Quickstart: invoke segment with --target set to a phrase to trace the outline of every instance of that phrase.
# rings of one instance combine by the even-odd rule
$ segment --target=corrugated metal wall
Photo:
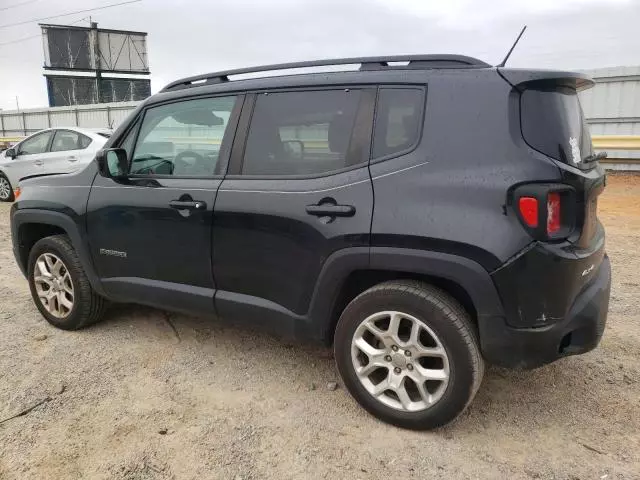
[[[636,67],[616,67],[585,71],[597,82],[594,87],[581,93],[581,101],[592,135],[640,135],[640,66]],[[640,158],[640,151],[609,151],[609,158]]]
[[[120,102],[95,105],[85,105],[69,107],[59,107],[32,109],[17,111],[0,111],[0,137],[21,137],[32,134],[40,130],[51,127],[76,126],[90,128],[116,128],[135,108],[139,102]]]

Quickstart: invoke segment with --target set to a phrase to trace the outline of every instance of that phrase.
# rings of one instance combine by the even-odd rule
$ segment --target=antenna
[[[511,47],[504,59],[500,64],[496,65],[496,67],[503,67],[505,66],[507,61],[518,43],[525,31],[527,27],[526,25],[525,25],[520,32],[520,33]]]

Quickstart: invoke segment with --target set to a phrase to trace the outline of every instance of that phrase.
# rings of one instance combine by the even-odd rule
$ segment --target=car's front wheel
[[[70,241],[66,235],[57,235],[44,238],[38,241],[30,251],[28,263],[28,277],[31,293],[36,306],[48,322],[59,328],[67,330],[76,330],[96,322],[100,319],[106,306],[106,300],[94,292],[85,273],[79,258]]]
[[[5,202],[11,201],[14,199],[14,195],[12,187],[7,177],[2,173],[0,173],[0,201]]]
[[[337,326],[334,345],[336,362],[347,389],[364,408],[383,421],[405,428],[421,430],[435,428],[449,423],[464,411],[474,397],[481,382],[484,368],[476,335],[468,314],[458,302],[441,290],[424,283],[413,281],[390,281],[373,287],[356,297],[345,309]]]

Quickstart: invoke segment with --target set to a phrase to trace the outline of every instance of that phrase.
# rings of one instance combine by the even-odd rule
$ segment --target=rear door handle
[[[69,158],[68,156],[68,161],[73,162],[77,161],[77,158],[74,156],[70,156]]]
[[[356,210],[354,206],[348,205],[318,204],[320,205],[308,205],[306,208],[306,212],[311,215],[318,216],[341,217],[350,217],[354,215]]]
[[[43,161],[41,160],[38,160],[34,161],[34,164],[38,166],[42,166],[43,165]]]
[[[173,200],[169,202],[169,207],[179,210],[197,210],[201,211],[206,209],[206,203],[202,201],[189,201]]]

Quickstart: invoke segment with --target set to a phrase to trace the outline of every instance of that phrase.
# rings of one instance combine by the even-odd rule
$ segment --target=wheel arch
[[[43,238],[54,235],[67,235],[80,258],[91,285],[98,293],[103,294],[103,290],[94,269],[87,242],[76,221],[64,213],[37,209],[14,209],[11,220],[13,247],[16,260],[23,273],[27,275],[29,253],[37,241]]]
[[[346,261],[344,251],[340,262],[328,260],[321,274],[319,284],[333,283],[334,293],[322,301],[314,296],[311,317],[321,322],[322,328],[321,336],[324,343],[330,345],[333,341],[334,331],[341,313],[349,302],[362,292],[373,286],[388,280],[416,280],[425,282],[440,288],[457,300],[470,315],[476,325],[481,316],[502,315],[502,304],[489,273],[479,264],[465,257],[439,252],[387,247],[371,247],[367,263],[357,259],[360,252],[354,252],[354,257]],[[333,263],[352,265],[350,269],[341,268]]]

